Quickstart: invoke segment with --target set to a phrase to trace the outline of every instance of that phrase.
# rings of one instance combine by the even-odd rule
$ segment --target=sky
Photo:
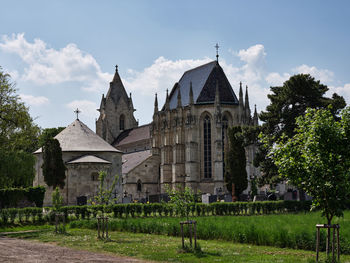
[[[244,0],[240,1],[158,0],[98,1],[82,0],[36,1],[0,0],[1,7],[0,26],[0,65],[3,71],[11,75],[11,81],[16,83],[17,93],[29,108],[30,113],[36,123],[43,128],[66,126],[75,120],[74,108],[81,109],[79,119],[95,131],[95,124],[102,95],[107,93],[116,65],[127,92],[132,94],[136,117],[141,125],[152,121],[154,94],[158,93],[159,105],[164,103],[166,90],[172,88],[186,70],[214,60],[216,55],[215,44],[219,44],[219,60],[237,96],[240,80],[248,89],[252,111],[255,103],[258,111],[264,110],[269,103],[267,96],[271,86],[282,85],[290,76],[300,73],[308,73],[329,87],[327,97],[336,92],[350,102],[350,1],[303,1],[299,0],[285,1]]]

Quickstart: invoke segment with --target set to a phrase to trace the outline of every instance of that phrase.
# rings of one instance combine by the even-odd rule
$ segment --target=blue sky
[[[350,103],[350,1],[342,1],[163,1],[12,1],[1,1],[0,32],[0,66],[12,76],[17,85],[18,93],[28,106],[35,121],[43,128],[69,125],[74,119],[73,109],[79,107],[82,111],[80,119],[95,131],[94,121],[98,116],[96,109],[99,105],[102,94],[106,94],[117,63],[127,92],[132,92],[137,119],[143,124],[151,121],[153,109],[154,92],[159,93],[160,105],[164,102],[165,91],[172,88],[186,70],[215,59],[214,44],[219,43],[220,64],[224,69],[236,93],[238,93],[239,81],[249,86],[250,106],[257,105],[258,110],[264,109],[269,102],[266,96],[270,86],[280,85],[294,73],[309,73],[330,87],[329,95],[334,92],[343,95]]]

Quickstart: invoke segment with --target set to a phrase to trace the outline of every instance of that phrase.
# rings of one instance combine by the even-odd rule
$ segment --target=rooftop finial
[[[82,113],[81,112],[78,108],[73,112],[76,113],[76,119],[79,120],[78,115],[80,114],[78,113]]]
[[[215,46],[216,50],[216,57],[218,63],[219,54],[218,53],[219,46],[217,42]]]
[[[115,68],[116,68],[116,72],[118,72],[118,65],[116,65]]]

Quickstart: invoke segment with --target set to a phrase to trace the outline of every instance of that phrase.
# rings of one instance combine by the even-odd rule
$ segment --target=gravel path
[[[138,260],[138,259],[116,256],[79,250],[69,249],[71,248],[60,247],[52,244],[42,243],[35,241],[31,241],[5,237],[0,237],[0,262],[24,262],[28,263],[47,262],[67,262],[65,263],[82,262],[131,262],[146,263],[147,261]]]

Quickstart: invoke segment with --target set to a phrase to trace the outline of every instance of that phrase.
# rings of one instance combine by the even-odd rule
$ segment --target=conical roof
[[[55,137],[59,142],[63,152],[121,152],[113,147],[105,141],[78,119],[72,123],[68,126]],[[35,153],[41,153],[43,149],[39,148]]]

